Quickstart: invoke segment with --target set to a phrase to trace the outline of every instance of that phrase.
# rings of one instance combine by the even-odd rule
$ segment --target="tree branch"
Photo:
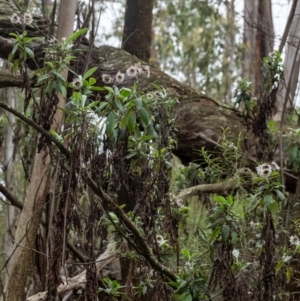
[[[86,270],[85,270],[80,273],[72,278],[68,279],[65,279],[64,283],[58,286],[57,291],[58,294],[61,294],[66,293],[72,290],[82,288],[84,289],[87,281],[86,278]],[[117,255],[115,249],[115,243],[111,242],[107,247],[105,252],[98,257],[96,261],[96,266],[97,274],[101,271],[103,267],[107,265],[109,263],[117,258]],[[41,301],[46,300],[47,296],[47,292],[45,291],[44,291],[30,297],[25,300],[30,301]]]
[[[21,75],[14,75],[10,72],[6,70],[0,69],[0,88],[11,87],[22,87],[23,81],[23,79]],[[1,40],[1,36],[0,38]]]
[[[56,145],[59,149],[61,153],[67,157],[70,155],[68,149],[55,137],[50,133],[41,127],[36,123],[18,111],[12,108],[6,104],[2,102],[0,102],[0,108],[2,108],[8,111],[16,116],[36,130]]]
[[[23,204],[14,197],[6,188],[7,187],[4,187],[0,182],[0,192],[10,201],[11,205],[12,205],[22,210],[23,206]]]
[[[241,184],[246,185],[252,185],[252,179],[256,176],[250,169],[246,168],[242,168],[237,171],[233,177],[229,179],[222,182],[210,184],[203,184],[195,186],[182,190],[176,197],[184,203],[185,203],[188,198],[194,196],[198,195],[200,193],[225,193],[231,190],[238,188]]]
[[[85,170],[82,170],[83,174],[82,175],[84,180],[87,184],[97,196],[99,196],[101,200],[105,201],[106,205],[110,207],[111,209],[124,224],[128,230],[132,232],[142,251],[138,250],[138,251],[148,262],[154,269],[162,273],[166,276],[173,281],[177,281],[176,275],[168,268],[160,263],[154,256],[151,249],[145,240],[143,236],[137,227],[121,208],[111,199],[111,197],[104,192],[101,187],[98,187],[94,181],[90,178]]]

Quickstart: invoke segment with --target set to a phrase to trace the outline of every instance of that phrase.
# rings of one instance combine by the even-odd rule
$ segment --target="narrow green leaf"
[[[89,85],[91,86],[95,84],[96,83],[96,79],[91,77],[90,79],[89,77]]]
[[[182,300],[185,301],[192,301],[192,296],[193,295],[189,294]]]
[[[19,44],[20,43],[16,43],[13,48],[11,53],[14,54],[15,54],[16,50],[17,51]]]
[[[51,62],[46,62],[45,64],[51,68],[53,69],[54,67],[53,63]]]
[[[139,108],[141,109],[137,111],[139,112],[142,122],[147,126],[148,126],[150,122],[150,118],[148,113],[143,107],[141,108]]]
[[[214,197],[214,200],[219,203],[222,204],[226,203],[226,199],[224,197],[220,196],[219,197],[218,195]]]
[[[34,57],[34,53],[30,48],[26,47],[25,46],[25,50],[29,57],[33,59]]]
[[[213,232],[211,236],[211,242],[212,242],[217,239],[221,231],[221,227],[217,227]]]
[[[228,240],[230,232],[230,227],[227,225],[223,225],[221,232],[221,237],[223,242],[226,242]]]
[[[116,126],[116,116],[114,112],[110,112],[110,113],[107,118],[106,123],[106,132],[108,136],[108,137],[112,137],[114,132],[114,130]]]
[[[280,190],[276,189],[275,191],[278,197],[281,201],[285,200],[285,198],[283,194]]]
[[[132,90],[128,88],[122,88],[120,91],[120,95],[124,98],[130,96],[132,94]]]
[[[69,37],[67,38],[66,42],[68,43],[74,40],[81,35],[85,34],[89,29],[88,28],[84,28],[80,30],[79,30],[74,33]]]
[[[292,270],[291,267],[287,267],[286,272],[287,283],[289,283],[291,279],[292,274]]]
[[[264,203],[267,207],[270,203],[274,202],[273,197],[274,196],[267,194],[269,195],[265,195],[264,198]]]
[[[67,91],[65,86],[61,83],[60,82],[58,86],[59,88],[59,92],[65,97],[66,97]]]
[[[107,107],[108,103],[109,102],[101,102],[99,106],[96,110],[96,112],[100,112]]]
[[[91,76],[98,68],[99,67],[94,67],[90,69],[83,75],[82,79],[84,80]]]
[[[142,100],[140,97],[136,99],[135,102],[136,109],[139,110],[142,108]]]
[[[185,257],[187,260],[190,260],[190,254],[189,250],[185,249],[182,249],[181,252]]]
[[[131,112],[128,117],[128,121],[127,125],[130,132],[134,132],[136,125],[136,115],[134,111],[131,111]]]
[[[105,91],[106,89],[105,88],[96,86],[97,87],[91,87],[90,89],[93,91]]]

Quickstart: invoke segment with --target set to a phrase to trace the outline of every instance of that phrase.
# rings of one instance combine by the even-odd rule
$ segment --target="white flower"
[[[138,75],[142,75],[143,73],[142,67],[140,62],[139,62],[135,64],[134,65],[135,69],[136,68]]]
[[[143,66],[142,69],[143,73],[142,73],[145,77],[149,78],[150,76],[150,67],[148,66]]]
[[[272,170],[280,170],[280,168],[274,160],[271,164]]]
[[[266,178],[270,176],[272,172],[272,166],[269,164],[265,164],[267,163],[260,165],[256,167],[257,173],[259,177],[264,177]]]
[[[255,224],[252,220],[250,223],[250,227],[252,228],[256,228],[256,222]]]
[[[11,23],[16,24],[21,22],[21,20],[19,16],[15,13],[11,16],[10,21],[11,19]]]
[[[81,76],[78,78],[74,78],[72,82],[72,84],[74,87],[74,89],[79,90],[81,89],[82,85],[82,80]]]
[[[23,24],[30,25],[32,23],[33,19],[31,14],[29,13],[25,13],[23,16]]]
[[[299,243],[299,238],[296,236],[290,236],[289,240],[292,245],[299,245],[300,241]]]
[[[147,93],[146,96],[148,100],[152,100],[154,97],[152,93]]]
[[[48,41],[48,45],[51,47],[55,46],[56,42],[56,39],[53,35],[52,38],[51,37]]]
[[[162,246],[166,241],[166,239],[165,241],[162,235],[156,235],[156,241],[159,246]]]
[[[133,78],[137,77],[138,73],[138,68],[134,67],[136,66],[131,66],[126,70],[126,74],[130,77]]]
[[[66,37],[62,37],[61,41],[62,43],[66,43]]]
[[[121,83],[122,83],[125,77],[125,74],[120,72],[120,70],[116,75],[116,83],[120,84]]]
[[[178,207],[181,208],[184,206],[182,200],[177,198],[176,199],[175,201]]]
[[[102,81],[106,84],[111,84],[113,82],[113,78],[108,74],[103,74],[102,77]]]
[[[162,97],[162,93],[158,91],[155,91],[154,94],[156,97]]]

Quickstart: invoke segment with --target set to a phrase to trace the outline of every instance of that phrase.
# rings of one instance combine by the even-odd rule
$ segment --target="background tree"
[[[24,299],[24,292],[31,265],[34,246],[41,220],[42,214],[42,209],[45,204],[50,185],[50,176],[48,148],[40,149],[36,146],[36,152],[26,198],[24,202],[23,209],[20,216],[15,238],[14,250],[9,261],[8,272],[8,277],[5,290],[5,298],[9,300],[19,300]],[[70,35],[73,31],[73,26],[75,18],[75,11],[77,6],[76,1],[65,1],[60,7],[60,12],[58,34],[59,39]],[[54,116],[53,122],[50,118],[53,129],[59,129],[62,123],[62,113],[58,111]],[[59,96],[58,105],[63,107],[65,103],[64,96]],[[62,76],[67,76],[67,71],[63,71],[66,73]],[[26,25],[24,16],[24,25]]]
[[[243,56],[243,67],[242,78],[248,78],[254,85],[254,93],[256,97],[261,93],[262,81],[263,81],[262,66],[262,61],[269,53],[273,51],[274,39],[274,29],[272,15],[272,8],[271,0],[258,0],[252,1],[244,0],[244,44],[245,50]]]
[[[122,41],[122,48],[126,51],[140,59],[146,62],[149,62],[150,56],[150,52],[152,37],[152,15],[154,3],[154,0],[150,0],[144,1],[140,0],[136,1],[132,0],[127,0],[126,3],[125,18]]]

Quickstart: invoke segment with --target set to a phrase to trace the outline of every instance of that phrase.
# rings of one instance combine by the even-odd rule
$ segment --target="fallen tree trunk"
[[[164,87],[171,96],[177,98],[179,102],[174,109],[175,124],[178,129],[177,140],[178,138],[178,147],[175,153],[182,159],[189,161],[197,158],[199,156],[194,152],[204,147],[208,150],[214,149],[216,145],[210,141],[219,141],[223,134],[224,129],[228,128],[227,135],[230,140],[235,141],[241,132],[245,135],[246,131],[241,114],[237,110],[218,103],[207,96],[178,81],[166,74],[155,68],[150,67],[150,77],[139,77],[138,82],[139,90],[146,93],[150,91],[154,90],[152,83]],[[106,85],[102,80],[102,75],[107,74],[114,76],[118,71],[125,72],[132,64],[141,63],[144,67],[146,64],[135,57],[120,49],[109,46],[103,46],[99,48],[93,48],[90,52],[87,46],[81,45],[81,50],[79,54],[79,60],[72,67],[80,74],[82,70],[97,66],[98,70],[93,75],[97,80],[97,85]],[[2,76],[0,72],[0,87],[15,86],[22,86],[22,81],[19,75],[10,77]],[[13,41],[0,37],[0,58],[6,59],[13,47]],[[36,61],[41,62],[43,55],[43,43],[32,45],[36,57]],[[131,87],[137,79],[126,77],[121,86]],[[34,62],[28,61],[28,66],[32,69],[37,68]]]

